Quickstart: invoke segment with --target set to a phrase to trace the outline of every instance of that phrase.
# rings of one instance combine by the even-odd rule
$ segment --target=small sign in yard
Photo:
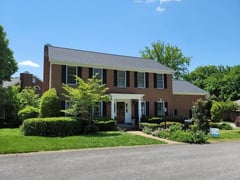
[[[213,137],[219,137],[220,135],[219,129],[217,128],[210,128],[210,135]]]

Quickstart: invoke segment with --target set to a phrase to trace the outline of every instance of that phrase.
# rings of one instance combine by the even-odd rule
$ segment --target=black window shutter
[[[138,122],[138,102],[136,102],[134,103],[135,113],[135,117]]]
[[[164,74],[164,88],[167,89],[167,74]]]
[[[157,88],[157,75],[158,74],[154,73],[154,88]]]
[[[106,115],[106,108],[107,108],[106,104],[107,106],[106,102],[103,102],[102,107],[102,114],[104,118]]]
[[[146,102],[146,116],[149,116],[149,102]]]
[[[155,116],[158,116],[157,110],[158,112],[157,106],[158,108],[158,102],[155,102],[154,105],[154,110]]]
[[[114,70],[114,86],[117,87],[117,70]]]
[[[62,83],[66,83],[66,65],[62,65]]]
[[[148,88],[149,86],[149,73],[145,73],[145,87]]]
[[[126,86],[129,87],[130,85],[130,72],[128,71],[126,71]]]
[[[78,67],[78,77],[80,77],[81,79],[82,75],[82,68],[80,67]]]
[[[134,87],[137,87],[137,72],[134,72]]]
[[[168,102],[165,102],[165,107],[167,111],[165,112],[165,116],[168,116]]]
[[[105,69],[103,69],[103,84],[107,84],[107,70]]]
[[[93,76],[93,68],[89,68],[89,78],[92,78]]]

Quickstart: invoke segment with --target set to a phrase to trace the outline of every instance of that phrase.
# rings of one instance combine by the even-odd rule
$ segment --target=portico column
[[[138,103],[138,115],[139,119],[138,120],[140,126],[140,124],[142,115],[142,111],[141,108],[142,110],[141,105],[141,98],[139,98]]]
[[[111,119],[115,120],[114,119],[114,98],[112,96],[111,103]]]

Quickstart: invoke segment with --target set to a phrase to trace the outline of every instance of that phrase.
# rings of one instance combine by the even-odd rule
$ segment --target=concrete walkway
[[[157,137],[152,135],[146,134],[141,131],[127,131],[127,133],[129,133],[142,136],[149,138],[155,139],[161,141],[165,142],[169,144],[184,144],[184,143],[173,141],[162,138]]]

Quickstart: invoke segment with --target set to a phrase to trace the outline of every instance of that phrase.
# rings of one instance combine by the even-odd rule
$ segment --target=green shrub
[[[149,123],[160,124],[160,123],[165,121],[165,119],[161,117],[153,117],[149,119],[148,122]]]
[[[175,124],[183,125],[181,123],[175,122],[171,122],[167,121],[165,122],[161,122],[160,125],[161,128],[167,128],[167,129],[171,127],[173,125],[177,125]]]
[[[79,119],[68,117],[54,117],[50,118],[33,118],[25,120],[24,120],[23,124],[21,128],[24,134],[24,135],[43,136],[58,136],[60,137],[72,135],[77,135],[82,133],[83,131],[82,121]]]
[[[198,128],[194,126],[193,125],[191,129],[184,131],[183,129],[182,131],[183,125],[179,123],[179,124],[172,125],[169,129],[165,130],[162,130],[156,134],[158,137],[165,138],[175,141],[189,143],[206,143],[207,139],[207,135],[202,131],[196,129]]]
[[[140,130],[141,128],[143,132],[149,134],[150,134],[161,127],[160,126],[159,124],[145,123],[140,123]]]
[[[149,122],[150,117],[145,115],[144,114],[141,118],[141,122],[145,123]]]
[[[226,123],[215,123],[211,122],[210,125],[211,126],[209,127],[216,128],[223,130],[232,130],[233,129],[230,124]]]
[[[40,103],[40,117],[58,117],[60,114],[60,101],[59,97],[58,97],[55,89],[53,88],[45,92],[42,97]]]
[[[98,127],[99,131],[109,131],[116,130],[116,128],[115,121],[111,120],[107,120],[109,121],[96,121],[95,125]]]
[[[88,125],[84,126],[84,134],[95,134],[99,131],[98,127],[94,124],[90,124],[92,125]]]
[[[31,118],[35,118],[39,116],[39,109],[32,106],[26,106],[26,107],[18,112],[18,115],[21,120],[23,120]]]

